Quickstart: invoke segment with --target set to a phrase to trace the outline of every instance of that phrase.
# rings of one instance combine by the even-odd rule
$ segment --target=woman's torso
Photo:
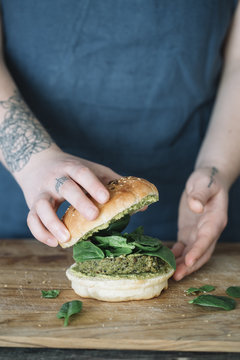
[[[126,1],[114,0],[96,1],[58,0],[35,2],[30,0],[12,1],[3,0],[3,12],[6,59],[11,72],[28,104],[62,149],[90,160],[105,164],[121,174],[142,176],[156,183],[160,193],[160,202],[134,220],[144,224],[148,232],[157,234],[163,238],[174,239],[176,235],[176,225],[178,201],[185,183],[193,168],[194,162],[206,129],[217,88],[222,64],[222,47],[232,16],[236,0],[177,0],[173,2],[166,0],[151,1],[137,0]],[[27,209],[16,185],[8,183],[9,174],[1,167],[0,173],[3,180],[1,193],[9,195],[3,195],[4,211],[8,220],[0,229],[3,235],[22,236],[27,234],[25,220]],[[13,208],[21,219],[16,222],[15,230],[11,225]],[[24,211],[19,210],[24,206]]]

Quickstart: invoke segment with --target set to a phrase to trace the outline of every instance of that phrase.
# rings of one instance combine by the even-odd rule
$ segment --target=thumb
[[[193,173],[190,177],[186,185],[186,189],[188,205],[191,210],[196,213],[203,213],[204,207],[213,196],[217,193],[219,189],[219,185],[216,180],[214,171],[209,168],[206,172],[205,168],[204,170],[198,170]]]

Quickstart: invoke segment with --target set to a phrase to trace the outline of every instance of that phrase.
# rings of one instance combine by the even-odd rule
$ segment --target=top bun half
[[[99,215],[95,220],[91,221],[85,219],[74,207],[70,206],[63,217],[62,220],[69,231],[71,236],[69,242],[59,244],[64,248],[70,247],[82,240],[86,240],[90,236],[100,230],[107,228],[111,222],[119,219],[127,214],[131,214],[151,203],[158,201],[158,191],[156,187],[147,180],[131,176],[118,179],[111,182],[106,186],[110,194],[110,197],[107,203],[103,204],[99,204],[93,198],[91,200],[99,210]]]

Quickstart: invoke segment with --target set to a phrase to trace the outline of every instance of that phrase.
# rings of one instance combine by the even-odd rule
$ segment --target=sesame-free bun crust
[[[104,204],[99,204],[93,199],[91,199],[98,208],[99,210],[99,214],[96,220],[90,221],[85,219],[74,207],[70,206],[63,217],[62,221],[69,230],[71,237],[68,242],[59,244],[64,248],[70,247],[75,244],[90,232],[94,230],[94,232],[108,227],[109,223],[112,219],[116,219],[120,218],[126,214],[127,209],[131,215],[131,208],[141,202],[147,197],[152,196],[152,198],[149,203],[151,203],[158,200],[158,192],[156,187],[148,181],[137,177],[130,176],[121,178],[112,182],[106,186],[110,194],[110,198],[108,202]]]
[[[148,299],[159,296],[163,289],[168,289],[168,280],[173,274],[175,270],[171,269],[166,273],[149,278],[130,279],[126,278],[116,279],[110,276],[104,278],[87,276],[83,275],[82,278],[80,272],[77,276],[71,269],[75,264],[73,264],[66,272],[67,277],[71,281],[71,285],[76,294],[85,298],[91,298],[111,302],[117,302]]]

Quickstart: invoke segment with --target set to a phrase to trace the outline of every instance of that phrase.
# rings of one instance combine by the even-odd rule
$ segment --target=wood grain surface
[[[240,299],[235,310],[229,311],[201,307],[187,303],[192,297],[186,295],[185,290],[190,287],[211,284],[217,287],[213,294],[220,295],[225,295],[226,288],[231,285],[240,285],[240,244],[219,244],[211,260],[200,270],[180,282],[169,280],[169,289],[163,292],[160,297],[145,301],[134,301],[122,303],[110,303],[87,299],[83,299],[83,311],[72,318],[68,327],[63,327],[63,319],[57,319],[56,314],[63,303],[78,298],[73,291],[65,275],[65,270],[72,262],[72,249],[64,250],[60,248],[50,248],[34,240],[9,240],[0,240],[0,346],[11,347],[45,347],[91,349],[116,349],[143,350],[240,352]],[[55,299],[45,299],[41,297],[41,290],[62,289],[59,297]]]

